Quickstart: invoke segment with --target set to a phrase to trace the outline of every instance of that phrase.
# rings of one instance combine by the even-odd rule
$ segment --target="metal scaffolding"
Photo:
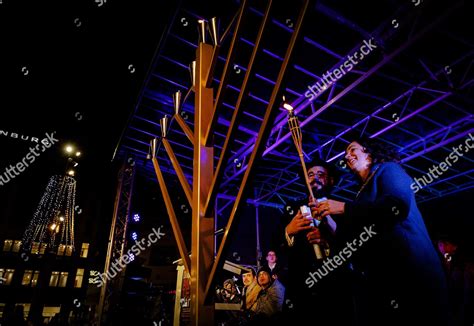
[[[112,269],[112,263],[119,261],[124,254],[127,243],[126,236],[128,221],[130,214],[130,207],[132,198],[135,173],[135,165],[134,161],[130,159],[123,163],[118,175],[117,191],[115,199],[114,210],[110,231],[106,260],[104,268],[104,276],[108,275]],[[125,275],[126,268],[124,267],[117,272],[117,275],[109,280],[107,276],[103,278],[103,283],[100,294],[99,309],[99,325],[110,323],[110,315],[114,308],[120,305],[121,292]]]
[[[380,20],[374,29],[369,31],[362,28],[360,23],[341,14],[333,4],[322,1],[314,6],[311,13],[321,19],[329,19],[325,25],[339,43],[346,43],[347,53],[341,53],[318,39],[317,33],[305,32],[301,42],[305,50],[318,56],[314,58],[308,57],[290,66],[292,78],[286,86],[285,92],[298,113],[305,138],[311,140],[304,144],[305,157],[318,156],[336,163],[351,136],[364,134],[398,146],[408,172],[414,177],[424,174],[426,163],[438,164],[456,139],[468,135],[473,126],[472,101],[465,94],[472,85],[472,69],[473,51],[467,40],[445,28],[452,16],[460,13],[463,9],[461,1],[437,8],[436,1],[427,1],[415,8],[413,4],[394,5],[393,13],[388,19]],[[217,197],[228,200],[229,206],[236,196],[236,188],[244,174],[258,134],[258,127],[263,121],[263,111],[269,100],[259,90],[275,86],[275,81],[257,62],[250,73],[261,89],[244,90],[242,77],[248,70],[251,56],[243,57],[234,54],[234,60],[218,53],[214,59],[218,71],[231,70],[233,77],[213,78],[215,82],[227,89],[227,97],[220,99],[221,114],[212,121],[216,126],[214,134],[215,163],[228,144],[227,132],[230,128],[234,111],[239,111],[244,122],[235,128],[236,139],[227,154],[225,167],[216,169],[222,182]],[[187,30],[181,27],[178,18],[170,25],[164,50],[156,58],[157,63],[140,99],[140,103],[120,143],[120,152],[133,151],[139,159],[145,160],[149,137],[155,137],[160,126],[155,116],[169,114],[173,109],[169,94],[178,89],[189,92],[183,74],[189,69],[180,51],[198,48]],[[258,172],[254,180],[259,196],[246,200],[252,203],[282,207],[291,200],[304,194],[304,187],[297,175],[297,159],[291,148],[285,113],[281,111],[276,118],[263,154],[267,170]],[[311,85],[321,80],[324,71],[338,67],[367,40],[372,38],[380,45],[377,53],[309,101],[302,85]],[[454,168],[447,175],[448,181],[431,184],[416,194],[419,201],[426,201],[473,187],[474,174],[464,167]],[[169,142],[176,150],[176,158],[180,160],[184,176],[192,184],[193,147],[186,140],[189,133],[178,128],[173,130]],[[237,43],[248,50],[260,46],[263,58],[274,65],[282,63],[284,58],[269,44],[260,45],[244,30],[223,41]],[[271,18],[268,24],[275,34],[274,39],[282,39],[294,31],[294,27],[281,19]],[[441,39],[438,49],[427,49],[423,58],[417,59],[420,45],[434,35]],[[354,189],[349,180],[343,180],[334,195],[347,200],[352,197]],[[184,103],[180,116],[191,128],[195,127],[193,122],[194,106]],[[197,8],[178,8],[179,14],[187,19],[202,19]],[[264,18],[264,9],[250,2],[248,12],[250,17]],[[449,59],[439,61],[429,56],[446,48],[453,49]],[[154,174],[151,165],[145,164],[144,174],[151,178]],[[247,102],[239,108],[238,98],[241,93]],[[166,163],[162,172],[176,174]],[[461,158],[464,163],[473,163],[468,155]],[[424,10],[439,14],[424,17]],[[310,68],[316,60],[322,68]],[[347,38],[348,31],[356,36]],[[233,20],[235,25],[239,16],[235,15]],[[436,146],[441,138],[442,146]]]

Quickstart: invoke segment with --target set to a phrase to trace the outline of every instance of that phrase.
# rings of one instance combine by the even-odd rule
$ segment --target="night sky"
[[[3,236],[19,240],[42,195],[48,180],[52,175],[65,172],[66,156],[63,151],[65,144],[70,143],[76,146],[82,153],[77,171],[78,204],[83,211],[77,218],[76,237],[92,242],[98,240],[103,243],[108,236],[108,228],[112,215],[118,162],[111,162],[114,150],[127,119],[133,110],[138,94],[169,15],[169,9],[165,2],[130,2],[108,1],[102,4],[92,1],[14,1],[4,0],[0,5],[0,26],[2,37],[0,68],[1,87],[0,106],[1,110],[0,127],[8,136],[0,135],[1,152],[0,159],[1,174],[10,165],[21,161],[35,143],[31,142],[31,137],[44,138],[47,133],[55,132],[54,137],[60,141],[42,154],[23,172],[0,188],[0,228]],[[10,133],[17,133],[19,138],[12,138]],[[29,140],[19,139],[22,135]]]

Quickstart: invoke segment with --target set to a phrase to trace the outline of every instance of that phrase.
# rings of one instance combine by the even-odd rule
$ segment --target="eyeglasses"
[[[320,171],[319,171],[315,173],[311,172],[308,173],[308,177],[310,178],[316,176],[319,178],[323,178],[327,177],[327,173]]]

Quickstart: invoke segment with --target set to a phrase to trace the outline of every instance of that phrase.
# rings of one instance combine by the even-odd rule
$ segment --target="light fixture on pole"
[[[175,115],[179,115],[179,113],[181,105],[181,91],[179,90],[175,92],[172,97],[173,98],[173,102],[174,110]]]
[[[219,45],[218,24],[218,19],[215,17],[213,17],[208,25],[209,30],[212,42],[214,46],[218,46]]]
[[[191,81],[192,88],[194,91],[195,85],[196,67],[196,61],[192,61],[190,65],[189,64],[189,69]]]
[[[79,151],[75,151],[75,147],[73,145],[67,144],[64,149],[68,156],[72,156],[75,155],[77,157],[81,156],[82,153]]]
[[[166,138],[168,126],[168,117],[166,114],[164,117],[160,119],[161,131],[163,139],[164,138]]]
[[[203,20],[204,19],[199,19],[198,22],[199,41],[199,42],[206,43],[206,40],[207,24],[208,26],[207,21]]]
[[[148,160],[156,158],[156,154],[158,142],[158,138],[155,137],[154,139],[150,140],[149,152],[148,153],[146,159],[147,157],[147,161]]]
[[[148,152],[146,158],[148,160],[152,159],[153,141],[154,140],[150,140],[150,143]]]
[[[158,145],[158,138],[155,137],[152,141],[151,151],[152,157],[152,158],[156,158],[157,151]]]

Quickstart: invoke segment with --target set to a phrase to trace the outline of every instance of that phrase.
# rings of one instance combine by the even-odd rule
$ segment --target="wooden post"
[[[177,271],[177,280],[176,285],[175,300],[174,315],[173,326],[180,326],[181,308],[182,287],[184,272],[184,267],[182,263],[178,263],[178,265],[176,269]]]
[[[212,62],[213,46],[201,42],[197,48],[195,84],[195,111],[194,134],[194,158],[193,181],[192,238],[191,265],[191,307],[192,325],[214,325],[214,305],[204,305],[206,284],[214,259],[214,210],[206,217],[203,211],[213,177],[213,166],[214,148],[205,146],[205,135],[211,121],[213,106],[213,89],[206,87],[206,79]]]

